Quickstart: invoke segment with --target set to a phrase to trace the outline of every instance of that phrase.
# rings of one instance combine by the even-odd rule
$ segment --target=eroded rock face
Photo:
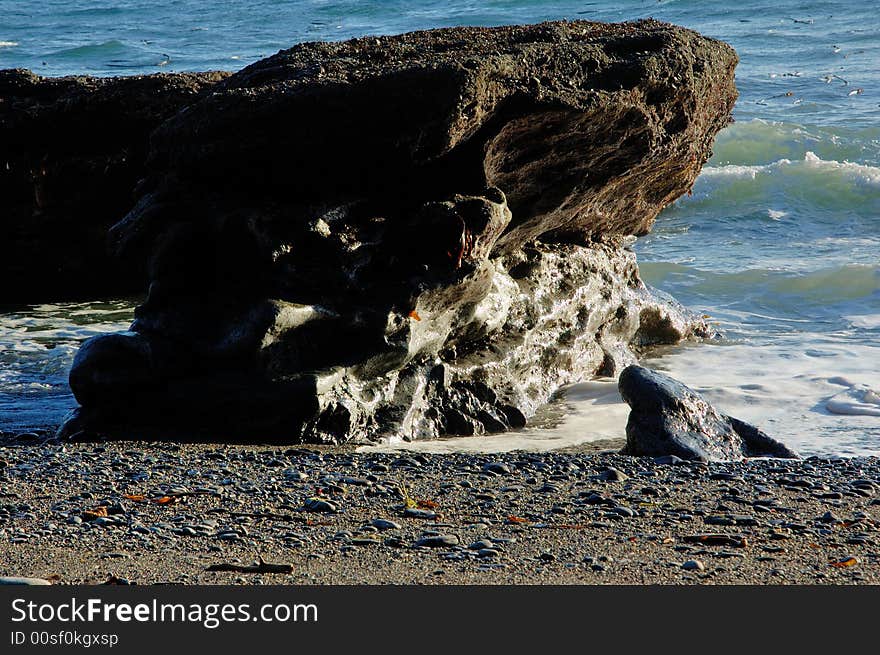
[[[706,327],[669,302],[653,298],[638,278],[634,255],[623,247],[628,235],[646,232],[662,206],[689,189],[707,156],[715,133],[727,123],[736,94],[732,76],[737,57],[728,46],[680,28],[647,21],[632,24],[560,23],[501,28],[457,28],[336,43],[303,44],[255,64],[219,83],[210,94],[162,124],[152,136],[148,175],[135,208],[110,231],[120,256],[145,263],[150,277],[149,294],[128,334],[97,339],[83,346],[71,373],[71,385],[83,408],[67,429],[119,430],[138,425],[332,442],[389,435],[411,437],[492,432],[519,426],[561,386],[599,372],[610,374],[634,360],[634,348],[706,333]]]
[[[757,428],[737,419],[721,414],[699,394],[671,377],[637,365],[630,365],[620,374],[619,387],[621,395],[631,408],[626,430],[627,436],[626,454],[653,457],[672,455],[688,460],[711,461],[734,461],[749,457],[798,458],[796,453]]]
[[[95,297],[123,293],[141,293],[145,280],[138,270],[110,257],[106,232],[134,205],[136,184],[144,176],[149,134],[165,120],[228,74],[218,73],[139,76],[124,78],[44,78],[25,70],[0,70],[0,229],[0,275],[7,282],[0,293],[0,304]]]

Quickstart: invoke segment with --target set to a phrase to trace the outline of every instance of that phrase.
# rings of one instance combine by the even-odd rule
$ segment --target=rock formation
[[[142,292],[145,278],[137,268],[111,258],[107,247],[107,230],[133,206],[136,183],[144,176],[149,134],[163,121],[202,95],[205,90],[228,74],[222,73],[158,75],[106,79],[85,77],[43,78],[25,70],[0,70],[0,186],[2,239],[0,243],[0,274],[6,282],[0,294],[0,304],[29,303]]]
[[[637,365],[630,365],[620,374],[619,387],[621,395],[631,408],[626,430],[627,442],[624,452],[631,455],[654,457],[672,455],[687,460],[712,461],[733,461],[748,457],[798,458],[798,454],[750,424],[720,413],[699,394],[671,377]]]
[[[647,231],[661,208],[691,188],[734,104],[736,55],[729,46],[684,29],[653,21],[619,24],[572,22],[497,28],[457,28],[331,43],[304,43],[243,69],[164,122],[152,134],[145,178],[133,209],[110,230],[113,248],[125,260],[144,263],[151,284],[130,331],[86,342],[76,358],[69,382],[82,407],[63,431],[123,432],[137,428],[329,442],[394,435],[409,438],[493,432],[519,426],[560,387],[599,372],[611,374],[635,360],[634,349],[705,333],[706,326],[642,285],[628,240]]]

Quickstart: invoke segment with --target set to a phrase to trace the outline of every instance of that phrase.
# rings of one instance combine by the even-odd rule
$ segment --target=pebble
[[[595,479],[610,482],[622,482],[628,480],[630,476],[615,468],[609,468],[595,476]]]
[[[482,468],[483,471],[497,475],[509,475],[511,471],[510,467],[505,464],[498,462],[492,462],[485,464]]]
[[[709,525],[730,526],[755,526],[759,524],[755,517],[746,515],[725,515],[723,516],[709,516],[704,518],[704,522]]]
[[[743,581],[743,574],[766,576],[770,568],[786,566],[786,581],[801,582],[816,576],[816,561],[830,580],[852,582],[861,568],[867,581],[876,582],[878,499],[880,468],[872,458],[837,461],[815,459],[789,463],[753,461],[701,466],[675,458],[657,458],[679,466],[663,468],[650,459],[604,454],[574,457],[563,453],[484,456],[459,453],[446,456],[318,453],[304,449],[245,452],[232,445],[213,457],[210,452],[193,456],[184,448],[136,447],[122,454],[110,443],[100,451],[71,444],[70,462],[54,470],[56,451],[33,453],[30,446],[7,450],[0,510],[0,543],[22,543],[29,551],[70,538],[94,558],[116,559],[115,553],[169,552],[169,564],[193,554],[215,552],[220,559],[247,551],[300,548],[304,560],[356,552],[375,546],[371,553],[389,561],[402,560],[433,571],[429,561],[448,556],[455,564],[445,570],[452,583],[464,570],[494,572],[505,566],[518,574],[569,566],[582,545],[608,543],[611,554],[624,554],[651,579],[651,555],[637,547],[649,539],[674,558],[664,562],[675,571],[712,571],[720,581]],[[122,500],[122,492],[156,497],[174,490],[213,490],[214,498],[194,494],[174,505]],[[346,491],[350,500],[340,517],[313,516],[307,522],[295,514],[307,496],[315,493],[316,509],[344,509],[340,499]],[[440,500],[444,509],[402,508],[396,484],[403,483],[412,497]],[[862,559],[862,566],[830,568],[828,558],[841,555],[845,543]],[[250,517],[246,514],[291,513],[300,524]],[[581,571],[612,569],[607,560],[586,557]],[[103,506],[108,515],[90,524],[79,512]],[[688,535],[684,521],[706,525],[707,534]],[[299,498],[296,483],[314,482],[315,490]],[[747,554],[751,568],[726,560]],[[521,547],[504,545],[519,535]],[[272,459],[285,464],[267,472]],[[396,521],[402,515],[427,522]],[[702,569],[676,558],[705,563]],[[507,520],[509,516],[526,518],[528,523]],[[682,575],[681,580],[695,582],[696,575]],[[732,529],[749,525],[741,536]],[[432,530],[413,534],[413,526]],[[167,580],[181,579],[175,569]],[[743,551],[747,539],[756,545]],[[440,511],[452,525],[441,523]],[[328,541],[339,530],[339,540]]]
[[[660,465],[677,465],[686,464],[685,460],[682,459],[674,455],[666,455],[662,456],[653,458],[653,463]]]
[[[435,511],[417,508],[406,508],[403,513],[403,516],[411,518],[428,519],[434,519],[438,517]]]
[[[368,487],[372,485],[372,482],[364,478],[354,477],[340,477],[340,482],[351,486]]]
[[[45,586],[53,584],[48,580],[40,578],[26,577],[0,576],[0,585],[29,586]]]
[[[338,506],[334,503],[325,499],[315,498],[311,498],[306,501],[304,506],[307,511],[321,513],[334,513],[338,512]]]
[[[409,457],[400,457],[391,462],[391,466],[395,467],[406,468],[419,468],[422,466],[420,462],[413,458]]]
[[[682,569],[690,571],[694,570],[697,571],[705,571],[705,565],[699,560],[689,560],[684,562],[681,566]]]
[[[375,528],[382,531],[394,529],[394,530],[398,530],[403,527],[399,524],[390,520],[378,518],[373,520],[370,525]]]
[[[491,549],[495,549],[495,542],[490,539],[485,539],[472,543],[467,547],[472,550]]]
[[[455,535],[429,535],[421,538],[415,541],[414,546],[419,547],[427,547],[431,548],[446,547],[451,547],[459,545],[459,538]]]

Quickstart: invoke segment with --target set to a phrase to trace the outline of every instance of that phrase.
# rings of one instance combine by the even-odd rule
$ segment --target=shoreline
[[[50,578],[57,584],[101,584],[110,579],[146,584],[880,584],[880,546],[876,543],[880,514],[880,458],[781,460],[759,459],[735,463],[669,465],[606,451],[490,454],[354,453],[351,447],[295,447],[127,442],[19,444],[7,439],[0,444],[0,539],[0,575]],[[259,555],[268,563],[289,565],[289,573],[212,572],[210,565],[251,566]]]

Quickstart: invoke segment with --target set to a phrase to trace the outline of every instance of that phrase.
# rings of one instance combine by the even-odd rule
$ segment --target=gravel
[[[0,573],[7,579],[37,579],[59,584],[135,583],[314,584],[876,584],[880,583],[880,459],[811,458],[799,461],[765,459],[704,465],[666,458],[636,458],[609,452],[572,452],[446,455],[359,453],[351,449],[141,442],[60,443],[37,435],[26,439],[0,434],[0,562]],[[290,572],[255,574],[205,570],[216,563],[250,567],[256,560],[291,565]]]

